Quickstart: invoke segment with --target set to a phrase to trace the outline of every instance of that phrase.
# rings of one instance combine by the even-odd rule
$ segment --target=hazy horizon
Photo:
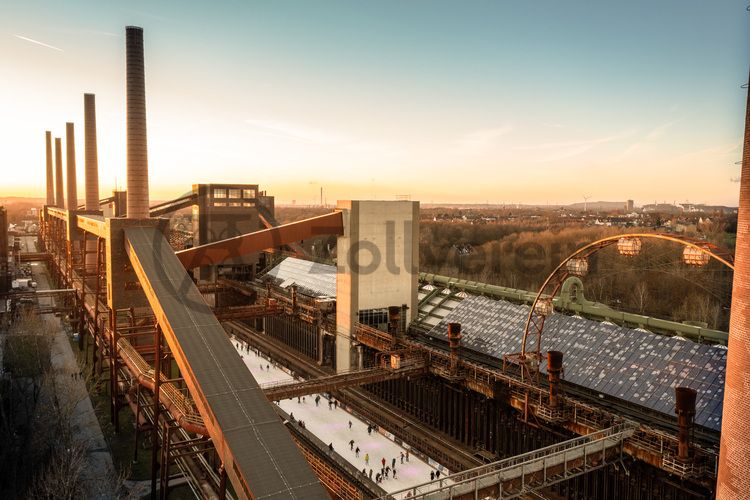
[[[339,199],[389,199],[405,193],[424,203],[567,204],[590,200],[635,200],[636,204],[673,201],[736,206],[741,145],[748,69],[748,15],[743,4],[664,1],[605,5],[582,1],[518,3],[385,2],[355,5],[348,2],[241,4],[223,2],[200,4],[131,2],[126,6],[92,3],[10,2],[0,23],[1,107],[7,116],[0,126],[5,152],[3,195],[42,196],[44,189],[44,131],[63,138],[65,121],[75,122],[78,183],[83,186],[83,92],[96,93],[101,193],[125,184],[124,26],[132,24],[144,26],[151,198],[171,200],[201,182],[257,183],[282,203],[319,204],[321,185],[328,205]]]

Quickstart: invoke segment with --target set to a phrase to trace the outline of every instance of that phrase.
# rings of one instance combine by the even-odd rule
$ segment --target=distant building
[[[626,201],[625,208],[626,213],[632,213],[634,210],[634,200],[630,199]]]

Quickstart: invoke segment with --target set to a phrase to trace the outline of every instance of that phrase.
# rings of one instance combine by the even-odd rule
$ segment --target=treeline
[[[536,291],[559,263],[579,248],[591,242],[623,232],[622,228],[602,227],[578,227],[548,228],[543,223],[529,228],[514,223],[486,225],[457,223],[423,222],[421,226],[420,257],[420,271],[440,274],[516,288]],[[583,278],[586,298],[610,305],[617,309],[680,321],[694,321],[705,323],[709,328],[727,329],[732,275],[722,264],[713,261],[701,268],[685,265],[682,260],[682,246],[667,242],[647,240],[640,256],[626,257],[619,255],[615,245],[597,253],[589,261],[589,273]],[[724,246],[733,240],[732,235],[713,225],[701,236],[714,243]]]

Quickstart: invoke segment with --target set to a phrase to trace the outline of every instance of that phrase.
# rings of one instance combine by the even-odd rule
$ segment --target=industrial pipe
[[[453,323],[448,323],[448,337],[450,352],[450,365],[451,375],[458,375],[458,370],[459,354],[461,335],[461,324],[452,322]]]
[[[72,211],[77,210],[77,193],[76,170],[75,152],[74,129],[74,124],[69,121],[66,125],[66,165],[67,173],[66,177],[67,189],[67,205],[68,211]]]
[[[690,455],[690,432],[696,411],[696,401],[697,391],[687,387],[675,387],[675,412],[678,417],[678,458],[682,460],[687,460]]]
[[[559,405],[559,383],[563,367],[563,353],[559,351],[548,351],[547,356],[547,369],[549,385],[549,406],[556,409]]]
[[[135,26],[126,26],[126,90],[127,172],[127,217],[137,219],[149,218],[149,195],[146,114],[143,29]]]
[[[400,336],[401,310],[401,306],[388,306],[388,326],[389,332],[395,337]]]
[[[63,180],[62,148],[61,143],[61,138],[55,138],[55,173],[56,195],[56,207],[64,210],[65,207]]]
[[[162,390],[160,393],[160,401],[172,415],[177,423],[188,432],[199,434],[205,436],[209,435],[207,428],[194,422],[190,422],[186,414],[168,396],[167,391]],[[153,392],[155,388],[155,381],[153,377],[149,375],[141,369],[136,361],[132,359],[130,353],[123,355],[123,348],[118,344],[118,354],[130,371],[133,377],[139,384]],[[126,342],[124,338],[119,342]]]
[[[52,142],[50,130],[45,132],[46,150],[46,205],[51,207],[55,205],[54,182],[52,152]]]

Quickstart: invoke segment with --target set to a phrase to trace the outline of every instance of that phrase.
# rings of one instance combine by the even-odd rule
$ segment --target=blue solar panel
[[[644,331],[562,314],[554,314],[546,319],[543,342],[543,350],[558,350],[565,353],[565,380],[668,415],[674,415],[674,386],[686,386],[698,390],[695,420],[697,424],[715,430],[720,430],[726,360],[726,349],[721,346],[709,346],[674,337],[667,337]],[[434,337],[447,338],[447,322],[462,323],[462,345],[467,348],[499,359],[504,354],[519,352],[528,307],[504,301],[471,295],[458,305],[429,332]],[[541,370],[546,373],[546,363],[542,363]]]

